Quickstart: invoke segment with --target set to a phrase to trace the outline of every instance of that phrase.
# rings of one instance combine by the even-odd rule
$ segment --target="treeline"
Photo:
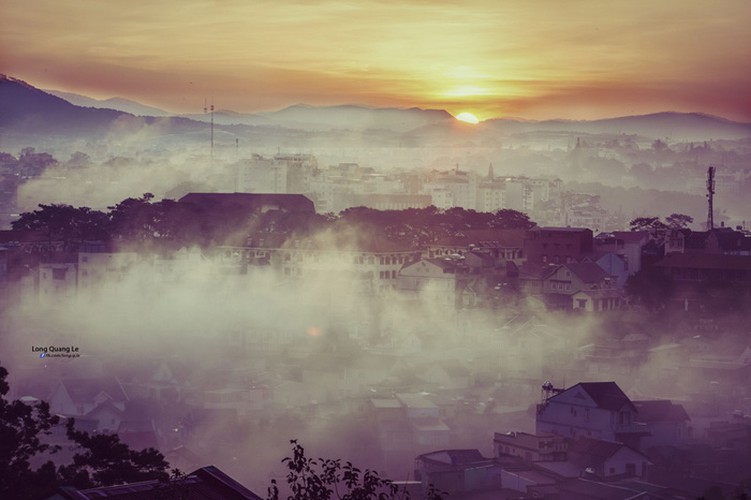
[[[459,235],[468,229],[527,229],[535,225],[526,214],[511,209],[503,209],[493,213],[483,213],[456,207],[444,210],[431,206],[426,208],[383,211],[364,207],[350,208],[337,215],[280,211],[252,212],[236,207],[208,208],[167,199],[155,202],[153,194],[147,193],[138,198],[128,198],[104,211],[62,204],[40,204],[39,209],[21,214],[11,225],[14,230],[26,230],[41,232],[49,242],[61,242],[72,252],[88,241],[106,242],[122,248],[136,248],[143,251],[172,251],[185,247],[197,246],[205,248],[217,245],[244,245],[249,238],[268,238],[281,245],[287,238],[305,238],[326,230],[349,237],[354,233],[364,238],[381,240],[416,249],[443,237]]]

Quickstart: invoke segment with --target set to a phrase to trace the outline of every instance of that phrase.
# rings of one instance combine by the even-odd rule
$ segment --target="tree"
[[[674,213],[669,216],[665,218],[665,222],[668,228],[672,230],[677,230],[687,228],[693,221],[692,217],[684,214]]]
[[[167,472],[168,465],[163,456],[159,451],[153,448],[149,448],[139,451],[132,450],[125,444],[121,442],[117,434],[106,434],[90,435],[85,432],[77,431],[74,426],[74,419],[70,418],[66,425],[67,437],[79,446],[81,451],[73,456],[73,464],[60,467],[60,477],[67,482],[71,482],[79,488],[94,487],[156,479],[164,481],[170,478]]]
[[[74,455],[72,464],[58,467],[50,460],[34,471],[31,467],[31,459],[41,454],[55,452],[60,448],[43,443],[43,437],[51,432],[52,427],[59,424],[60,418],[49,413],[49,404],[43,401],[31,404],[17,400],[11,401],[4,399],[10,388],[6,380],[8,371],[0,365],[0,498],[12,500],[44,498],[52,494],[60,485],[71,484],[79,488],[84,488],[155,479],[162,481],[168,480],[167,463],[161,453],[152,448],[139,451],[131,450],[126,444],[121,443],[117,434],[101,434],[92,436],[85,432],[77,431],[73,419],[69,419],[66,425],[68,438],[79,446],[79,451]]]
[[[338,459],[314,459],[305,456],[304,448],[295,440],[290,440],[293,447],[293,456],[282,459],[289,471],[287,475],[287,486],[290,490],[286,500],[374,500],[409,499],[409,494],[389,479],[381,478],[377,472],[369,470],[362,471],[350,462],[343,463]],[[279,500],[280,493],[275,479],[271,481],[266,500]],[[426,495],[427,500],[441,500],[443,495],[431,486]]]
[[[56,241],[61,241],[66,244],[81,243],[85,240],[109,240],[109,217],[105,213],[85,207],[76,208],[70,205],[62,204],[54,204],[48,205],[40,204],[38,210],[22,213],[19,218],[11,223],[13,230],[22,230],[41,231],[46,234],[49,242]]]
[[[667,225],[661,221],[659,217],[638,217],[629,222],[630,231],[646,231],[651,233],[667,230]]]
[[[33,498],[46,491],[43,485],[55,477],[54,465],[49,462],[37,470],[32,470],[30,464],[31,458],[46,451],[55,452],[54,448],[42,442],[41,437],[50,433],[50,429],[59,422],[59,417],[50,414],[47,402],[30,405],[18,400],[9,401],[4,398],[10,390],[6,378],[9,372],[0,365],[0,498]]]
[[[530,220],[528,214],[511,209],[500,209],[495,213],[489,227],[503,229],[530,229],[535,226],[535,223]]]

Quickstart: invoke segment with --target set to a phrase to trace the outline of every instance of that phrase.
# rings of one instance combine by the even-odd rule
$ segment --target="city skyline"
[[[468,2],[458,6],[448,2],[303,1],[291,2],[132,2],[125,6],[79,1],[59,3],[42,0],[31,7],[4,1],[0,3],[0,71],[39,87],[83,94],[96,98],[123,97],[178,113],[199,113],[208,97],[218,108],[242,112],[270,111],[299,103],[315,105],[355,104],[376,107],[447,109],[451,114],[472,113],[482,120],[497,117],[591,119],[665,111],[704,112],[740,121],[751,121],[751,59],[747,57],[751,36],[746,24],[751,17],[751,4],[742,0],[723,2],[721,10],[706,2],[600,2],[582,0],[561,5],[557,2]]]

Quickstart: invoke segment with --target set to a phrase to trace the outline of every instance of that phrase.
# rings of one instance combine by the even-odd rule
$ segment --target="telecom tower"
[[[210,106],[210,162],[212,169],[214,162],[214,110],[213,97],[212,102]],[[204,108],[204,114],[206,114],[208,110],[207,109],[206,101],[205,99]]]
[[[715,166],[709,166],[707,174],[707,180],[706,184],[707,190],[708,207],[707,228],[710,231],[714,229],[713,208],[713,196],[715,192]]]

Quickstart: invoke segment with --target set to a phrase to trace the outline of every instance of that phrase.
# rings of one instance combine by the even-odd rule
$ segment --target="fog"
[[[20,287],[5,309],[0,348],[17,397],[42,394],[42,388],[51,389],[58,378],[115,375],[126,385],[164,361],[173,368],[182,390],[181,402],[174,404],[145,399],[143,415],[159,416],[165,453],[182,444],[200,456],[201,465],[213,463],[257,491],[263,491],[270,478],[284,474],[280,461],[290,450],[289,439],[300,439],[313,456],[342,457],[400,479],[410,478],[413,457],[429,448],[405,448],[394,455],[379,449],[367,405],[370,398],[390,398],[396,393],[418,393],[451,399],[454,427],[446,447],[477,448],[489,456],[493,433],[510,429],[534,432],[534,405],[540,401],[539,386],[547,380],[562,388],[583,380],[614,380],[633,398],[667,397],[686,402],[713,398],[720,389],[703,381],[686,380],[676,384],[675,359],[643,356],[596,375],[581,365],[582,346],[615,341],[629,334],[640,333],[652,347],[697,336],[682,323],[655,323],[636,310],[605,318],[549,312],[532,297],[522,297],[518,306],[498,310],[456,309],[437,303],[436,290],[426,289],[417,297],[394,289],[375,294],[364,285],[363,271],[353,263],[354,248],[319,252],[320,258],[293,278],[284,278],[275,266],[241,267],[231,247],[211,250],[185,249],[170,257],[133,252],[116,271],[76,292],[43,296],[31,287]],[[227,400],[225,407],[238,409],[238,417],[229,418],[220,411],[197,414],[209,391],[232,390],[251,399],[242,404]],[[38,358],[31,346],[78,346],[81,358]],[[735,349],[743,349],[745,327],[739,324],[725,330],[724,343],[736,342]],[[437,366],[468,376],[467,384],[433,373]],[[333,248],[335,238],[325,232],[316,236],[317,248]],[[269,399],[252,400],[255,387],[269,388]],[[729,401],[727,408],[739,407],[740,401]]]
[[[60,288],[47,294],[40,286],[42,269],[32,269],[3,290],[0,360],[9,370],[13,397],[49,397],[61,379],[116,376],[130,397],[131,416],[156,420],[161,450],[172,464],[187,470],[212,463],[258,493],[264,491],[271,478],[284,476],[281,459],[290,453],[289,439],[299,439],[312,456],[343,458],[396,479],[411,479],[416,455],[440,448],[476,448],[491,457],[494,432],[535,431],[535,411],[544,381],[562,389],[583,381],[615,381],[633,399],[668,398],[687,407],[696,436],[713,420],[725,419],[734,411],[751,413],[747,391],[684,369],[691,360],[739,356],[748,346],[750,332],[746,308],[690,315],[679,309],[654,312],[634,305],[604,315],[551,312],[535,293],[512,295],[495,306],[445,302],[446,290],[430,284],[417,293],[399,289],[399,279],[382,289],[377,286],[378,267],[355,263],[363,251],[356,243],[371,236],[340,226],[297,241],[291,238],[269,263],[254,261],[237,244],[249,235],[240,231],[222,245],[160,253],[125,241],[112,264],[100,263],[98,276],[83,274],[83,253]],[[318,162],[305,173],[325,187],[363,185],[357,194],[394,194],[378,191],[380,185],[399,186],[398,194],[427,194],[407,186],[412,175],[420,186],[441,175],[464,175],[476,181],[562,183],[526,211],[539,225],[574,226],[599,218],[593,233],[627,229],[630,218],[684,213],[694,218],[693,229],[703,228],[706,216],[705,171],[710,164],[718,164],[717,222],[745,227],[751,215],[748,195],[750,147],[748,139],[724,138],[695,144],[685,137],[665,138],[607,130],[550,130],[505,129],[509,124],[489,123],[471,130],[467,125],[432,123],[408,131],[371,128],[324,127],[324,131],[277,127],[218,126],[212,147],[205,127],[178,134],[166,118],[145,125],[119,120],[100,138],[50,139],[35,146],[58,160],[35,171],[8,174],[14,197],[11,215],[34,210],[39,204],[62,203],[104,210],[126,198],[153,192],[155,199],[177,199],[190,192],[238,192],[239,170],[257,154],[269,159],[287,154],[309,155]],[[432,402],[449,428],[440,444],[400,443],[402,429],[383,433],[371,400],[393,399],[396,395],[417,394]],[[77,347],[80,357],[41,356],[35,347]],[[15,160],[30,142],[2,143]],[[283,253],[300,256],[310,249],[286,276]],[[591,209],[598,217],[567,219],[574,208]],[[362,170],[356,182],[341,173],[350,162]],[[162,398],[147,392],[155,387],[173,389],[176,395]],[[325,192],[305,193],[321,204]],[[163,364],[170,375],[153,381]]]

